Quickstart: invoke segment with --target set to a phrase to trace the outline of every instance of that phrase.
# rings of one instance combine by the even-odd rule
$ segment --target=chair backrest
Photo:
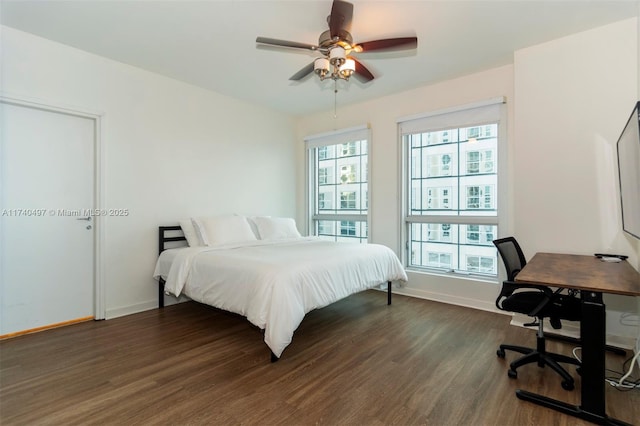
[[[520,246],[514,237],[506,237],[501,239],[497,239],[493,241],[502,259],[506,269],[507,275],[507,280],[502,283],[501,290],[496,299],[495,304],[498,309],[507,310],[502,305],[503,299],[511,296],[519,287],[514,281],[516,276],[526,264],[526,260]]]
[[[515,277],[522,269],[526,264],[526,260],[523,251],[514,237],[505,237],[505,238],[494,240],[493,242],[497,249],[504,263],[507,273],[507,279],[512,282],[515,278]]]

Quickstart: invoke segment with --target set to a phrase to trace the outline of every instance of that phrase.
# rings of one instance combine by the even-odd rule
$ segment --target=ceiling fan
[[[322,53],[323,57],[318,58],[291,76],[290,80],[297,81],[302,79],[313,72],[317,74],[321,80],[329,78],[335,81],[340,80],[347,80],[353,75],[360,81],[365,83],[374,79],[374,75],[357,59],[350,55],[361,53],[415,49],[417,45],[417,37],[406,37],[382,39],[359,43],[354,43],[350,32],[353,13],[353,4],[340,0],[334,0],[332,5],[331,12],[327,19],[329,30],[323,32],[319,38],[318,45],[263,37],[257,37],[256,44],[306,50]]]

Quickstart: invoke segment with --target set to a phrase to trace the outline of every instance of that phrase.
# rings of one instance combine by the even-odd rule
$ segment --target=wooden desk
[[[582,305],[582,315],[580,333],[582,348],[581,387],[581,404],[577,406],[522,390],[516,390],[517,397],[597,424],[625,425],[625,423],[607,416],[605,408],[605,345],[606,331],[605,308],[602,298],[603,293],[640,296],[640,274],[625,261],[617,263],[605,262],[593,256],[546,253],[537,253],[516,277],[516,281],[535,283],[543,285],[580,290]]]

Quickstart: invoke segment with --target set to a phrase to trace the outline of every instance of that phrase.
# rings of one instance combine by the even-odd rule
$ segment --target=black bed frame
[[[158,242],[159,241],[158,252],[159,256],[167,247],[166,246],[168,242],[186,241],[186,237],[184,236],[181,226],[178,225],[174,226],[159,226]],[[162,277],[159,280],[158,292],[158,296],[159,308],[164,308],[164,291],[165,281]],[[174,234],[179,230],[179,235],[175,236],[168,236],[169,233]]]
[[[172,226],[160,226],[158,230],[158,252],[159,256],[167,248],[167,243],[184,241],[186,243],[186,238],[182,232],[182,228],[178,225]],[[159,308],[164,308],[164,292],[165,280],[161,278],[159,279],[158,294],[158,302]],[[387,305],[391,305],[392,299],[392,281],[387,281]],[[271,351],[271,362],[276,362],[279,358]]]

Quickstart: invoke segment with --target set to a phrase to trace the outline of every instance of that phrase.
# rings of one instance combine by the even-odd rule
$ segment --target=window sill
[[[499,282],[498,277],[493,277],[470,274],[463,273],[457,272],[443,272],[435,270],[428,270],[409,267],[405,267],[406,271],[409,273],[439,277],[447,278],[452,279],[458,279],[479,282],[493,284],[498,284]]]

